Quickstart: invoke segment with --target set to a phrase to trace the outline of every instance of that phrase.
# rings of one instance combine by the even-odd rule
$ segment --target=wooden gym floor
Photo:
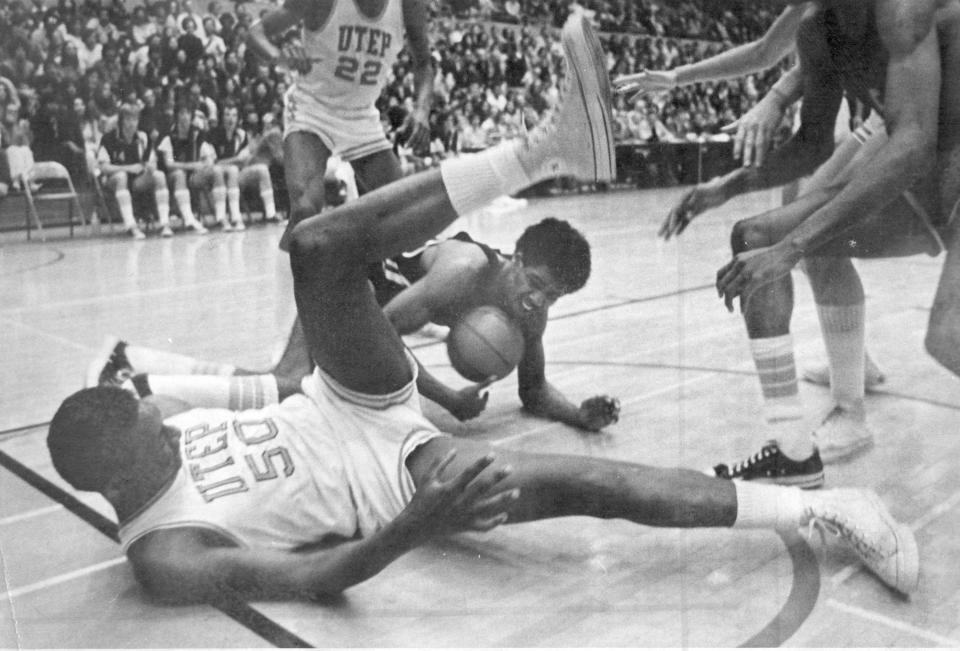
[[[828,486],[872,486],[917,533],[922,563],[920,590],[908,601],[889,592],[844,550],[818,539],[758,532],[664,530],[579,518],[503,527],[487,535],[464,535],[416,551],[333,603],[277,602],[175,608],[151,603],[138,589],[116,543],[112,512],[97,496],[72,493],[52,470],[45,447],[46,424],[62,398],[80,387],[86,364],[107,333],[128,341],[263,369],[289,326],[293,305],[276,245],[281,228],[257,225],[244,232],[133,241],[108,235],[25,243],[22,233],[4,234],[0,248],[0,462],[0,647],[254,647],[270,645],[340,647],[507,647],[960,646],[960,476],[960,381],[927,357],[921,343],[941,259],[920,258],[859,264],[868,294],[868,346],[889,377],[881,392],[867,398],[877,446],[849,464],[828,467]],[[550,214],[571,220],[587,234],[594,248],[594,275],[584,290],[557,303],[546,336],[548,378],[576,402],[598,392],[621,398],[622,420],[602,434],[588,435],[522,413],[513,377],[497,383],[484,416],[463,425],[428,404],[428,412],[446,430],[506,447],[702,468],[754,452],[765,439],[757,387],[740,316],[728,314],[712,289],[715,270],[728,259],[728,231],[736,219],[777,205],[777,192],[748,196],[700,219],[677,243],[659,243],[654,233],[680,189],[545,198],[511,214],[471,216],[464,225],[481,240],[509,248],[524,226]],[[818,363],[824,354],[809,292],[799,274],[794,330],[800,365]],[[409,343],[438,376],[458,384],[439,341],[414,336]],[[811,428],[830,406],[826,390],[805,384],[801,390]]]

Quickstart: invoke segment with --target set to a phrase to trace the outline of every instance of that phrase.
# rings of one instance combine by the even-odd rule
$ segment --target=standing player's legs
[[[354,171],[358,191],[361,196],[378,188],[398,180],[403,177],[400,162],[392,149],[384,149],[375,153],[350,161]],[[384,292],[390,283],[387,279],[384,267],[384,260],[369,264],[367,271],[368,280],[373,284],[376,292]]]
[[[294,226],[304,219],[319,213],[325,207],[324,177],[327,161],[331,154],[330,149],[317,134],[306,131],[295,131],[286,135],[284,142],[285,177],[290,201],[290,219],[280,245],[283,250],[287,249],[290,233]]]
[[[830,259],[809,257],[804,260],[804,268],[809,278],[817,307],[828,358],[827,368],[808,369],[804,374],[804,379],[814,383],[830,386],[834,404],[843,407],[840,411],[831,412],[824,424],[824,436],[829,437],[829,430],[838,426],[839,430],[862,427],[863,419],[859,417],[857,403],[862,403],[861,383],[868,390],[884,381],[883,375],[864,348],[864,300],[862,283],[850,260],[837,258]],[[820,167],[805,186],[805,190],[815,190],[848,180],[862,162],[872,157],[887,141],[883,120],[874,114],[866,122],[844,138],[829,161]],[[855,359],[858,350],[863,351],[863,360]],[[862,369],[863,380],[859,380]]]
[[[840,237],[815,251],[813,256],[825,258],[877,257],[898,257],[932,252],[937,245],[935,236],[914,203],[901,196],[876,214],[867,216]],[[777,434],[779,446],[765,447],[762,452],[731,467],[717,466],[717,475],[801,485],[812,487],[822,484],[822,465],[814,446],[819,440],[795,426]],[[769,341],[787,335],[792,307],[792,287],[790,278],[786,277],[758,289],[741,305],[751,340]],[[808,194],[786,208],[740,222],[734,228],[734,251],[739,252],[769,246],[781,240],[816,205],[836,190]],[[765,406],[791,414],[800,404],[794,399],[796,382],[791,347],[786,352],[770,348],[770,355],[758,357],[758,367],[765,396]],[[861,450],[870,442],[869,438],[852,438],[846,441],[834,440],[829,459],[838,460]],[[917,187],[916,196],[930,196],[929,187]],[[814,454],[804,459],[807,450]]]

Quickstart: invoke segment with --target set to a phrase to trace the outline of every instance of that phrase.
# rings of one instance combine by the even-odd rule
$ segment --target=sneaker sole
[[[613,181],[616,168],[612,126],[612,88],[606,68],[603,50],[594,30],[590,25],[585,15],[578,13],[568,19],[562,31],[563,47],[571,66],[581,100],[586,108],[587,126],[590,130],[594,156],[594,182]],[[593,71],[593,75],[584,75],[587,70]]]
[[[748,480],[736,479],[733,481],[748,481],[761,484],[772,484],[776,485],[796,487],[809,490],[822,488],[825,482],[825,477],[823,471],[815,474],[787,476],[778,478],[760,478]]]
[[[796,487],[807,490],[817,489],[822,488],[825,482],[825,476],[823,470],[818,473],[805,475],[796,475],[777,479],[769,478],[762,478],[747,480],[740,478],[735,478],[731,481],[738,482],[748,481],[753,483],[778,485]],[[718,478],[714,470],[711,468],[701,472],[706,475],[713,478]]]
[[[120,341],[119,337],[110,335],[106,337],[93,360],[88,366],[84,380],[84,387],[86,388],[98,386],[100,374],[106,365]]]
[[[873,436],[863,439],[846,447],[832,450],[828,448],[825,448],[816,443],[816,437],[814,437],[814,441],[818,448],[822,462],[825,464],[836,463],[849,460],[873,447],[874,443]]]

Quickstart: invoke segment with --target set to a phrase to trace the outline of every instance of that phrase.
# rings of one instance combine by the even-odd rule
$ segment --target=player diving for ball
[[[483,304],[501,308],[520,326],[524,337],[524,351],[518,367],[518,386],[521,403],[531,414],[595,432],[618,420],[620,402],[609,396],[597,395],[575,405],[546,379],[543,339],[550,307],[560,298],[585,286],[591,271],[590,246],[582,234],[565,221],[549,218],[527,228],[517,241],[512,256],[470,239],[464,232],[444,241],[432,242],[414,252],[398,256],[385,282],[379,283],[377,295],[390,322],[401,335],[414,333],[428,323],[453,326],[462,315]],[[91,365],[87,384],[123,384],[142,397],[154,394],[175,396],[195,406],[235,408],[261,407],[300,391],[301,376],[286,376],[275,373],[254,373],[177,354],[126,344],[111,336]],[[485,390],[493,378],[455,391],[420,367],[418,390],[462,421],[478,416],[485,408],[489,395]],[[305,347],[301,352],[304,361],[309,364],[309,354]]]

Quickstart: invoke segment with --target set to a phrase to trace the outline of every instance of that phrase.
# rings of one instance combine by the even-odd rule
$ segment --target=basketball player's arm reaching
[[[619,420],[620,402],[615,398],[603,394],[586,399],[578,406],[571,402],[557,389],[548,382],[545,375],[545,357],[541,335],[528,334],[523,357],[518,367],[518,386],[519,396],[525,409],[538,416],[557,421],[579,428],[591,431],[597,431]]]
[[[408,134],[406,144],[416,153],[428,148],[430,137],[430,128],[429,119],[433,98],[433,84],[435,73],[434,63],[430,51],[430,43],[427,31],[427,10],[423,0],[403,0],[403,12],[407,49],[413,62],[414,88],[416,97],[414,110],[401,128],[401,132]]]
[[[647,91],[668,90],[689,84],[733,78],[765,70],[775,65],[794,49],[796,32],[806,7],[805,3],[786,7],[762,37],[752,42],[743,44],[706,59],[665,71],[645,70],[638,73],[620,76],[614,82],[617,92],[626,94]]]
[[[407,552],[431,540],[450,534],[468,531],[488,531],[505,522],[508,509],[520,494],[515,490],[505,490],[501,483],[510,473],[509,467],[478,477],[494,461],[491,455],[479,459],[457,475],[446,478],[448,465],[456,457],[455,451],[435,461],[406,508],[392,521],[366,539],[330,542],[320,549],[298,552],[238,548],[213,531],[198,527],[176,527],[154,531],[133,543],[127,553],[137,579],[153,597],[174,602],[216,602],[235,596],[245,599],[310,598],[335,595],[375,575]]]
[[[885,84],[885,116],[889,139],[850,179],[834,197],[796,227],[779,243],[771,247],[740,254],[717,273],[717,289],[730,307],[735,296],[748,297],[756,288],[786,274],[805,255],[832,240],[862,217],[872,215],[886,206],[932,170],[936,160],[940,99],[941,75],[940,51],[935,22],[936,0],[919,0],[905,4],[892,0],[878,0],[876,14],[877,28],[885,48],[889,54]]]

